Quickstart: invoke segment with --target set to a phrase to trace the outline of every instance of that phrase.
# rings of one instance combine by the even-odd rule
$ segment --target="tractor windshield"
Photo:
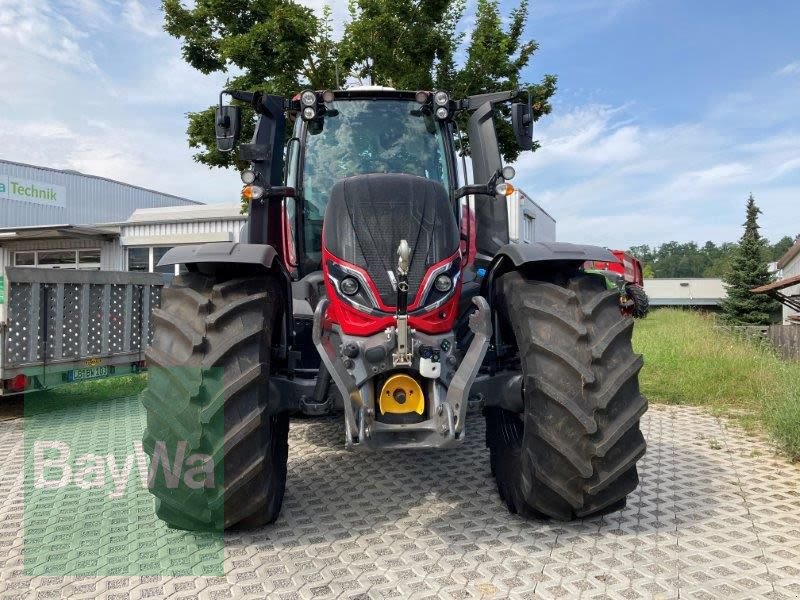
[[[323,217],[330,193],[335,183],[343,178],[366,173],[405,173],[424,177],[438,182],[449,189],[447,156],[442,127],[432,115],[423,113],[419,104],[415,100],[387,99],[355,99],[335,101],[327,105],[327,112],[321,127],[316,123],[309,126],[305,141],[305,151],[302,180],[302,191],[304,202],[304,225],[305,249],[308,259],[318,263],[321,258],[321,233]]]

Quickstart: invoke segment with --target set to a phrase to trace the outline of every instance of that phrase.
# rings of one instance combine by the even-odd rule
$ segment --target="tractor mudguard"
[[[216,242],[198,245],[178,246],[168,251],[159,262],[158,266],[181,264],[216,263],[228,264],[257,265],[267,268],[271,268],[277,256],[277,252],[272,246],[264,244],[254,244],[231,242]]]
[[[502,348],[501,330],[497,308],[495,304],[495,287],[497,279],[505,273],[516,270],[530,270],[524,268],[534,265],[544,267],[562,266],[568,270],[578,267],[587,261],[619,262],[613,253],[607,249],[598,246],[557,242],[534,242],[523,244],[508,244],[501,246],[495,255],[481,284],[481,294],[490,301],[494,326],[493,343],[495,348]]]
[[[589,260],[618,263],[619,261],[610,250],[597,246],[559,242],[534,242],[529,244],[506,244],[499,249],[495,257],[496,263],[502,255],[511,260],[515,269],[525,264],[550,261],[582,263]]]

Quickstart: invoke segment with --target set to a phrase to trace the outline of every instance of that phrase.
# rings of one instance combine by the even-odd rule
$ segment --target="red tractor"
[[[624,315],[636,318],[645,318],[649,311],[649,299],[643,287],[643,272],[642,265],[638,258],[623,250],[610,250],[617,260],[613,262],[599,261],[588,261],[584,266],[586,271],[601,273],[608,279],[610,284],[620,290],[620,308]]]
[[[259,119],[252,142],[239,145],[240,157],[252,165],[241,174],[251,211],[242,243],[217,243],[171,249],[158,264],[182,264],[187,271],[163,290],[162,306],[154,311],[148,387],[142,396],[148,419],[143,444],[151,459],[151,487],[158,516],[174,527],[193,529],[258,527],[277,519],[286,483],[289,414],[321,414],[342,406],[344,445],[355,450],[447,448],[461,444],[467,435],[470,399],[482,399],[492,475],[509,510],[527,517],[579,518],[621,509],[638,482],[636,466],[646,447],[638,422],[648,406],[637,384],[643,359],[631,348],[632,322],[619,313],[617,291],[608,289],[605,278],[582,269],[587,261],[615,262],[614,254],[600,247],[559,243],[509,244],[508,200],[514,169],[502,166],[494,123],[500,104],[509,104],[513,131],[521,150],[533,147],[530,94],[518,89],[453,99],[446,91],[397,91],[382,87],[331,91],[306,90],[291,99],[262,93],[231,91],[223,93],[252,106]],[[240,132],[240,105],[223,106],[221,96],[216,118],[218,149],[231,152]],[[460,182],[456,137],[456,117],[465,117],[475,183]]]

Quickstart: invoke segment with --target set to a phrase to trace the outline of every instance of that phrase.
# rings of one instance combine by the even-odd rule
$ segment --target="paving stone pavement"
[[[399,451],[377,454],[349,452],[342,448],[343,430],[340,418],[298,419],[291,424],[288,486],[281,516],[276,524],[251,532],[226,535],[224,577],[126,577],[25,576],[23,566],[23,418],[0,422],[0,598],[107,598],[111,600],[158,598],[460,598],[792,598],[800,597],[800,468],[777,455],[768,441],[752,437],[696,408],[652,406],[641,423],[650,446],[640,465],[641,484],[622,512],[572,523],[525,521],[508,513],[500,503],[490,472],[481,416],[474,410],[468,420],[468,442],[461,448],[445,451]]]

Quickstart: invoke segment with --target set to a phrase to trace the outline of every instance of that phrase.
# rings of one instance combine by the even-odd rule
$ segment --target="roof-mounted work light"
[[[317,97],[316,93],[310,90],[304,90],[300,96],[300,101],[302,108],[302,116],[304,120],[313,120],[317,115]]]

